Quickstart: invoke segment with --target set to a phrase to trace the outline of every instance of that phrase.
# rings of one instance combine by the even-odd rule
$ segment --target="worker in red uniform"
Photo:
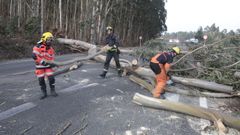
[[[51,45],[52,45],[53,37],[52,33],[48,32],[46,32],[42,35],[41,39],[36,46],[33,47],[33,50],[32,57],[35,61],[36,68],[35,73],[38,79],[41,90],[43,94],[40,98],[41,99],[43,99],[47,97],[47,92],[45,80],[45,77],[47,77],[49,81],[49,84],[51,92],[51,96],[53,96],[55,97],[59,95],[55,92],[55,79],[53,75],[54,71],[52,68],[52,65],[47,63],[47,61],[53,61],[55,56],[55,52]]]
[[[165,52],[159,53],[153,57],[151,58],[150,67],[155,74],[156,76],[156,86],[152,93],[155,98],[165,99],[165,96],[163,95],[165,86],[166,86],[167,80],[169,80],[169,76],[168,73],[171,66],[170,64],[173,62],[173,58],[177,55],[180,54],[180,48],[178,47],[173,47],[171,52]]]

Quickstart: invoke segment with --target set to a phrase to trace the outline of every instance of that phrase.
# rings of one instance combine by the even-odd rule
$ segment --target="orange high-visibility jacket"
[[[159,53],[153,57],[152,56],[151,62],[154,63],[159,64],[159,65],[161,69],[164,68],[163,72],[164,71],[167,73],[169,70],[171,66],[170,64],[173,62],[173,54],[170,52],[161,52],[163,53]]]
[[[53,61],[55,58],[55,53],[54,49],[50,46],[51,47],[44,45],[46,44],[41,44],[43,43],[39,44],[33,47],[33,54],[32,56],[35,61],[36,67],[37,69],[50,68],[50,65],[42,65],[41,63],[44,59],[46,60]]]

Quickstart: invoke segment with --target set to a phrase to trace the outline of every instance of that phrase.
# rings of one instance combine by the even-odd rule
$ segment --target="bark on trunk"
[[[165,100],[157,99],[149,97],[136,93],[133,98],[133,102],[140,105],[144,106],[158,109],[162,109],[190,115],[193,116],[205,119],[210,120],[217,124],[219,130],[225,133],[226,129],[222,123],[220,122],[222,122],[229,127],[231,127],[240,130],[240,119],[229,116],[225,115],[227,114],[222,114],[218,112],[212,110],[194,106],[192,106],[180,103],[172,102]]]

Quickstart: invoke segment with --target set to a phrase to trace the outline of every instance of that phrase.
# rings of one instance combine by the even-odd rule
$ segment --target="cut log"
[[[239,78],[240,78],[240,72],[235,72],[234,75],[234,77]]]
[[[133,102],[140,105],[153,108],[159,109],[163,109],[168,111],[172,111],[189,115],[205,119],[212,121],[217,124],[220,131],[226,132],[226,128],[222,127],[222,123],[220,122],[219,124],[219,121],[221,121],[226,125],[229,127],[234,128],[238,130],[240,130],[240,119],[229,116],[225,114],[220,113],[213,110],[208,109],[194,106],[188,105],[182,103],[178,103],[165,100],[158,99],[145,96],[138,93],[136,93],[133,98]]]

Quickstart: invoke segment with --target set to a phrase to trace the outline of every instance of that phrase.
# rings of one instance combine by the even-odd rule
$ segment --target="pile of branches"
[[[210,43],[205,45],[201,44],[197,45],[177,45],[182,48],[186,49],[187,53],[182,54],[175,59],[175,63],[172,64],[174,74],[178,76],[194,78],[217,82],[222,84],[234,86],[235,89],[240,89],[240,82],[238,76],[240,69],[240,36],[229,36],[217,41],[213,41]],[[148,60],[158,52],[165,51],[169,50],[173,45],[167,45],[163,41],[159,40],[153,40],[155,41],[150,41],[143,47],[137,50],[133,53],[140,58],[145,57],[143,58]]]

